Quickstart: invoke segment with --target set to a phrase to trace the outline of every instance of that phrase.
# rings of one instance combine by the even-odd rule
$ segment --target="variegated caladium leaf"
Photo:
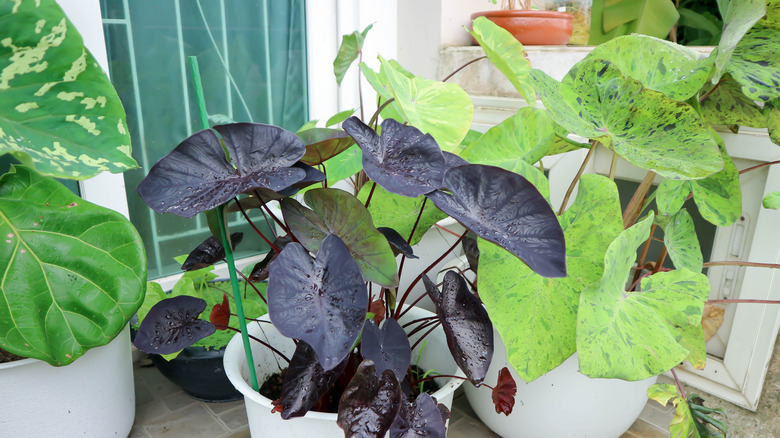
[[[345,432],[345,436],[359,438],[379,438],[384,436],[390,428],[399,412],[402,398],[401,387],[393,372],[387,369],[378,377],[374,363],[370,360],[364,360],[359,366],[356,373],[342,394],[339,404],[337,423]]]
[[[482,238],[496,243],[521,259],[538,274],[547,277],[562,277],[566,275],[565,248],[563,232],[553,211],[545,199],[534,186],[521,176],[497,167],[474,164],[451,169],[446,172],[444,183],[450,193],[438,190],[425,195],[441,209]]]
[[[180,268],[184,271],[189,271],[201,269],[211,266],[225,258],[225,249],[221,242],[214,236],[210,236],[202,242],[190,253]],[[230,238],[234,249],[242,240],[243,232],[231,233]]]
[[[284,375],[280,402],[282,407],[281,416],[285,419],[304,416],[336,382],[346,366],[348,359],[347,357],[333,369],[326,371],[322,368],[315,351],[310,345],[303,341],[299,341],[290,363]]]
[[[323,241],[314,260],[300,243],[289,243],[270,266],[267,294],[269,316],[275,327],[285,336],[305,341],[314,348],[324,370],[330,370],[336,367],[347,355],[360,334],[365,319],[368,306],[368,292],[359,269],[344,243],[336,235],[328,235]]]
[[[384,321],[381,328],[370,319],[365,323],[362,334],[360,351],[363,358],[373,360],[377,373],[381,374],[386,369],[392,370],[399,382],[403,381],[411,363],[411,347],[406,333],[396,319],[389,318]]]
[[[352,117],[343,122],[343,127],[355,140],[363,152],[363,167],[368,177],[390,192],[410,197],[416,197],[440,188],[445,170],[445,160],[441,150],[431,135],[424,134],[412,126],[406,126],[392,119],[385,119],[381,125],[382,131],[380,136],[356,117]]]
[[[727,66],[727,70],[742,87],[744,94],[752,99],[766,102],[780,97],[780,46],[777,41],[780,37],[780,29],[760,28],[753,28],[747,32],[737,45]]]
[[[405,397],[402,401],[399,413],[391,427],[390,434],[393,438],[417,438],[421,437],[438,438],[446,438],[446,433],[445,422],[436,400],[427,393],[420,393],[413,402],[409,402]]]
[[[215,325],[198,317],[206,307],[206,300],[185,295],[175,297],[162,300],[152,307],[140,325],[133,344],[140,350],[150,354],[169,354],[174,353],[212,334],[216,331]]]
[[[215,208],[241,193],[254,188],[264,188],[274,191],[283,190],[306,178],[306,170],[294,166],[305,153],[305,145],[296,135],[279,127],[253,123],[236,123],[213,127],[221,135],[222,141],[213,130],[202,130],[187,138],[172,151],[156,163],[138,186],[137,190],[142,199],[159,214],[168,212],[187,217]]]
[[[471,293],[466,282],[461,275],[449,270],[445,275],[441,291],[436,286],[427,276],[423,274],[423,279],[426,291],[436,306],[437,315],[445,333],[449,349],[456,363],[474,385],[479,386],[485,378],[492,359],[494,347],[493,327],[487,312],[480,302],[478,298]]]

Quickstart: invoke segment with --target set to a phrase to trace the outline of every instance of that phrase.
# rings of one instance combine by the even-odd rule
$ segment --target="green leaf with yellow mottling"
[[[702,116],[711,124],[747,126],[757,128],[763,128],[767,126],[766,118],[761,109],[753,99],[746,96],[742,91],[742,86],[729,75],[725,75],[717,86],[709,84],[702,90],[702,94],[706,94],[716,87],[701,103]]]
[[[719,135],[712,130],[712,134],[720,148],[724,165],[723,170],[706,178],[689,182],[697,207],[700,213],[707,221],[718,226],[728,226],[732,224],[740,217],[742,210],[742,193],[739,178],[739,172],[726,151],[725,145]]]
[[[739,1],[730,1],[727,9],[724,15],[724,25],[719,44],[717,48],[712,54],[715,58],[715,63],[716,69],[712,82],[717,83],[727,67],[738,43],[757,21],[761,19],[766,13],[766,0],[741,0]]]
[[[666,406],[670,400],[675,408],[675,414],[669,426],[669,430],[671,438],[700,438],[691,410],[686,400],[678,394],[677,389],[674,385],[668,384],[656,384],[647,389],[648,397],[665,406]]]
[[[575,335],[577,308],[580,293],[587,285],[601,278],[604,264],[604,254],[609,244],[623,229],[622,218],[617,188],[613,182],[603,176],[590,174],[582,176],[577,197],[571,207],[559,218],[566,242],[567,278],[545,278],[535,273],[516,257],[496,245],[479,239],[480,259],[479,285],[481,298],[506,346],[508,360],[524,380],[531,381],[556,367],[575,351]]]
[[[614,378],[635,381],[659,374],[672,368],[688,357],[690,352],[679,343],[678,327],[700,325],[705,301],[709,293],[709,284],[706,276],[683,268],[668,272],[658,273],[644,279],[639,292],[625,292],[626,284],[636,257],[636,250],[649,236],[653,218],[651,213],[647,218],[626,230],[610,244],[605,256],[605,269],[601,280],[586,288],[580,296],[577,327],[577,346],[581,372],[591,377]]]
[[[749,31],[736,46],[727,68],[736,81],[742,85],[742,90],[749,98],[765,102],[780,97],[780,29],[764,29],[754,28]]]
[[[701,272],[703,267],[703,258],[699,241],[698,240],[693,220],[689,213],[685,209],[681,209],[669,219],[668,223],[663,226],[664,230],[664,244],[676,268],[685,268],[694,272]]]
[[[605,60],[585,59],[573,67],[560,83],[539,70],[532,70],[533,83],[545,106],[556,123],[576,134],[599,141],[636,166],[652,170],[665,177],[673,179],[697,179],[706,177],[722,169],[723,163],[717,146],[704,122],[693,107],[686,103],[670,99],[659,92],[644,88],[641,83],[622,74],[615,65]]]
[[[117,336],[136,312],[143,301],[146,278],[146,261],[142,242],[132,223],[119,213],[84,201],[52,178],[43,177],[25,166],[17,166],[0,178],[0,263],[4,268],[0,291],[0,348],[19,355],[44,360],[53,365],[66,365],[84,354],[88,349],[106,344]]]
[[[0,154],[10,153],[21,162],[31,166],[44,175],[83,180],[105,171],[118,173],[138,166],[131,156],[131,145],[123,107],[112,85],[93,57],[85,48],[81,37],[54,0],[41,1],[0,2],[0,29],[4,29],[0,41],[0,108]]]
[[[695,369],[701,369],[705,368],[707,356],[705,339],[703,329],[701,325],[694,326],[686,325],[677,328],[679,339],[678,341],[682,347],[689,351],[689,355],[685,360],[691,364]]]
[[[776,191],[770,193],[763,199],[762,204],[764,208],[771,209],[776,209],[780,208],[780,192]]]
[[[687,181],[664,179],[656,190],[656,201],[658,208],[659,214],[664,215],[673,215],[680,210],[691,191],[691,184]]]
[[[766,119],[766,123],[770,139],[774,144],[780,145],[780,98],[766,102],[764,106],[764,111]]]

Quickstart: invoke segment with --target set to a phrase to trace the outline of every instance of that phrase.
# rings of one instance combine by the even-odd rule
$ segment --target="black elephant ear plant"
[[[323,395],[338,398],[338,423],[347,436],[397,436],[443,434],[445,421],[435,401],[424,393],[417,396],[410,390],[437,376],[422,377],[427,370],[410,372],[412,347],[407,334],[442,327],[455,362],[473,384],[482,385],[493,354],[493,327],[488,315],[460,273],[448,271],[439,286],[426,275],[435,263],[420,273],[408,290],[398,290],[399,268],[396,258],[413,257],[408,239],[391,229],[377,229],[367,208],[375,191],[414,198],[430,199],[436,207],[478,235],[505,248],[541,275],[558,278],[566,275],[564,236],[556,216],[543,196],[522,176],[496,167],[472,164],[442,151],[432,136],[391,119],[384,120],[379,130],[352,116],[343,123],[343,130],[296,135],[276,126],[246,123],[222,125],[193,134],[159,161],[137,188],[140,195],[154,211],[191,217],[204,211],[221,219],[224,209],[245,211],[261,207],[284,235],[263,237],[273,249],[249,279],[268,279],[267,302],[272,326],[297,344],[293,357],[281,360],[289,363],[275,408],[284,419],[301,416],[318,405]],[[214,325],[197,318],[204,305],[163,300],[151,311],[140,328],[135,345],[151,353],[176,351],[215,331]],[[370,191],[363,201],[349,191],[327,187],[325,175],[317,169],[354,142],[360,147],[366,189]],[[401,326],[397,321],[409,307],[403,305],[414,285],[422,280],[438,315]],[[497,409],[508,414],[513,406],[514,385],[507,373],[493,389]],[[281,217],[268,208],[267,202],[279,202]],[[232,260],[231,248],[222,241],[228,261]],[[462,236],[440,259],[447,256],[462,241]],[[250,349],[246,349],[250,370],[254,370]],[[252,382],[257,391],[261,382]]]

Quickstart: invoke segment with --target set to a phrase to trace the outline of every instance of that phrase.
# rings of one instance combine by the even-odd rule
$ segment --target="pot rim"
[[[226,375],[236,389],[243,394],[243,396],[261,405],[270,409],[274,407],[271,400],[257,392],[245,381],[240,371],[240,361],[238,367],[230,366],[226,363],[224,367]],[[454,375],[463,379],[451,378],[445,381],[440,389],[430,395],[439,399],[453,392],[466,381],[465,375],[461,369],[456,366]],[[240,333],[236,333],[229,343],[225,353],[225,362],[232,361],[231,357],[240,355],[241,360],[245,360],[243,352],[243,341]],[[309,411],[302,418],[336,421],[338,413],[329,413]],[[428,315],[432,316],[436,314],[421,308],[415,307],[408,313],[416,313],[420,316]],[[258,319],[262,321],[271,321],[267,314]],[[234,353],[235,350],[240,350],[238,354]],[[254,323],[259,325],[259,321]]]
[[[534,18],[567,19],[565,20],[573,21],[573,15],[569,13],[556,11],[534,10],[491,10],[489,11],[482,11],[471,14],[471,19],[473,20],[481,16],[490,17],[513,18],[521,17]]]
[[[0,364],[0,371],[13,368],[32,364],[36,362],[44,362],[37,359],[29,358],[24,358],[24,359],[7,362]]]

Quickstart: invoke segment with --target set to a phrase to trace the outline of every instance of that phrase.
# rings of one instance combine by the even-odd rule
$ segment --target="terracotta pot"
[[[572,35],[573,23],[573,16],[569,13],[553,11],[523,10],[497,10],[478,12],[471,15],[472,21],[482,15],[513,34],[518,41],[525,45],[564,45],[568,43]]]

